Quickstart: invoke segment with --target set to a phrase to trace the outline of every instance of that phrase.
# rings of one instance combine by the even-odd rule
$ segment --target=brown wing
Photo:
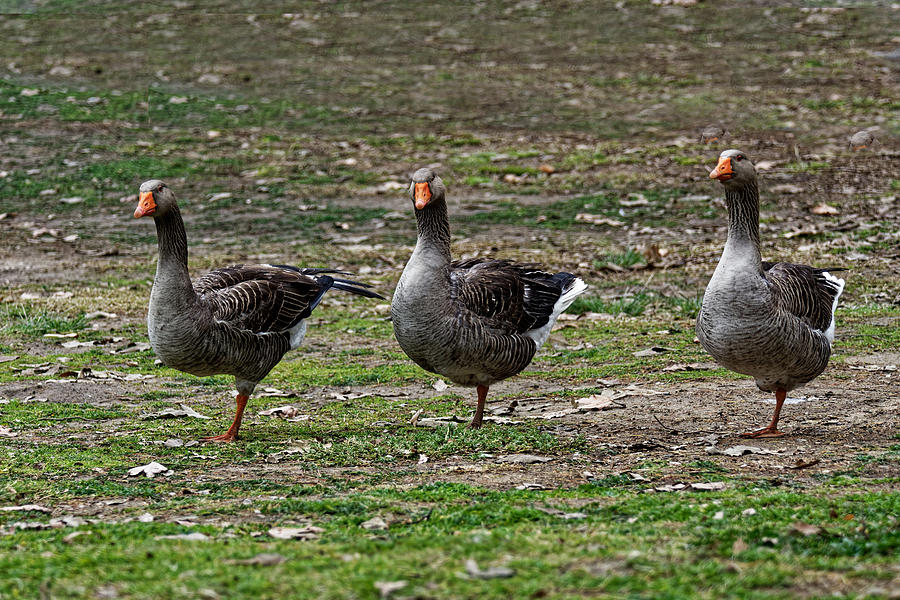
[[[194,287],[201,299],[212,307],[214,319],[224,321],[236,327],[259,333],[285,331],[309,315],[322,296],[332,284],[331,277],[324,277],[321,283],[315,278],[296,269],[267,265],[234,265],[209,272],[194,282]]]
[[[775,263],[763,262],[762,266],[767,280],[773,292],[779,307],[799,317],[815,329],[826,330],[832,324],[834,303],[844,287],[835,278],[829,279],[829,271],[839,271],[844,269],[819,269],[808,266],[788,263]]]

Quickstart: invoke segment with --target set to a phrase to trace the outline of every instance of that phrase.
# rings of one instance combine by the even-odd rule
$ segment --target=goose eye
[[[739,155],[735,158],[739,161],[744,160],[745,157],[743,155]]]
[[[163,185],[159,185],[157,188],[157,191],[162,191],[163,187]]]

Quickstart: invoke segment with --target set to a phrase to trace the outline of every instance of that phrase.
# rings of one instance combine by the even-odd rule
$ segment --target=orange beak
[[[414,198],[415,208],[419,210],[423,209],[431,199],[432,195],[429,188],[429,184],[426,182],[421,183],[416,183],[414,186]]]
[[[711,171],[709,177],[713,179],[717,179],[721,181],[725,181],[730,179],[734,176],[730,157],[723,157],[720,158],[716,168]]]
[[[134,218],[139,218],[150,215],[153,215],[157,207],[153,195],[153,193],[148,191],[140,193],[139,203],[134,213]]]

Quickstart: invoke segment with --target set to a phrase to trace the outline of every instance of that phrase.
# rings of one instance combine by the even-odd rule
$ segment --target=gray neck
[[[427,256],[429,260],[445,264],[449,264],[451,260],[450,245],[450,233],[448,213],[445,199],[441,197],[433,200],[424,209],[416,211],[417,227],[418,238],[414,254],[422,256]]]
[[[154,287],[163,286],[170,290],[174,288],[191,297],[194,293],[188,270],[187,262],[188,258],[187,240],[183,221],[177,206],[173,206],[162,216],[154,217],[157,230],[158,240],[159,256]]]
[[[725,253],[736,253],[757,264],[761,264],[759,226],[759,195],[757,183],[753,181],[745,186],[733,189],[726,189],[726,205],[728,210],[729,222]]]

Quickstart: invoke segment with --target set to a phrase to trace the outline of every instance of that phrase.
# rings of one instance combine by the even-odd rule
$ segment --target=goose
[[[824,371],[829,359],[835,331],[835,311],[845,282],[825,269],[783,262],[775,263],[761,261],[759,230],[759,198],[756,169],[745,152],[731,149],[721,153],[716,168],[708,175],[724,185],[729,221],[727,239],[720,259],[706,289],[696,326],[696,333],[703,347],[719,364],[733,371],[752,376],[760,390],[775,393],[775,411],[769,426],[741,435],[752,438],[784,436],[777,428],[780,412],[788,392],[812,380]]]
[[[715,124],[711,124],[704,128],[701,132],[699,140],[702,143],[710,143],[714,141],[718,141],[726,135],[726,131],[722,126]]]
[[[851,135],[848,141],[849,148],[854,151],[865,149],[873,145],[876,141],[874,134],[868,130],[861,130]]]
[[[211,271],[192,282],[188,272],[188,252],[185,228],[174,193],[161,180],[148,180],[141,185],[138,205],[134,213],[135,219],[152,215],[157,229],[159,256],[150,298],[147,322],[151,346],[164,365],[198,376],[225,374],[234,375],[237,392],[235,418],[225,434],[203,438],[213,442],[234,442],[237,438],[245,407],[255,387],[282,358],[284,354],[300,345],[307,330],[307,319],[329,289],[334,288],[370,298],[383,298],[368,289],[368,285],[331,276],[345,273],[332,269],[315,269],[266,264],[229,266]]]
[[[491,384],[516,375],[525,368],[548,337],[557,317],[588,287],[580,278],[565,272],[551,274],[532,264],[518,264],[508,260],[481,258],[451,261],[450,230],[444,184],[433,170],[424,167],[414,173],[409,189],[417,222],[417,244],[402,273],[392,299],[391,314],[395,337],[407,356],[427,371],[441,375],[462,386],[477,387],[477,406],[469,428],[481,428],[486,397]]]

